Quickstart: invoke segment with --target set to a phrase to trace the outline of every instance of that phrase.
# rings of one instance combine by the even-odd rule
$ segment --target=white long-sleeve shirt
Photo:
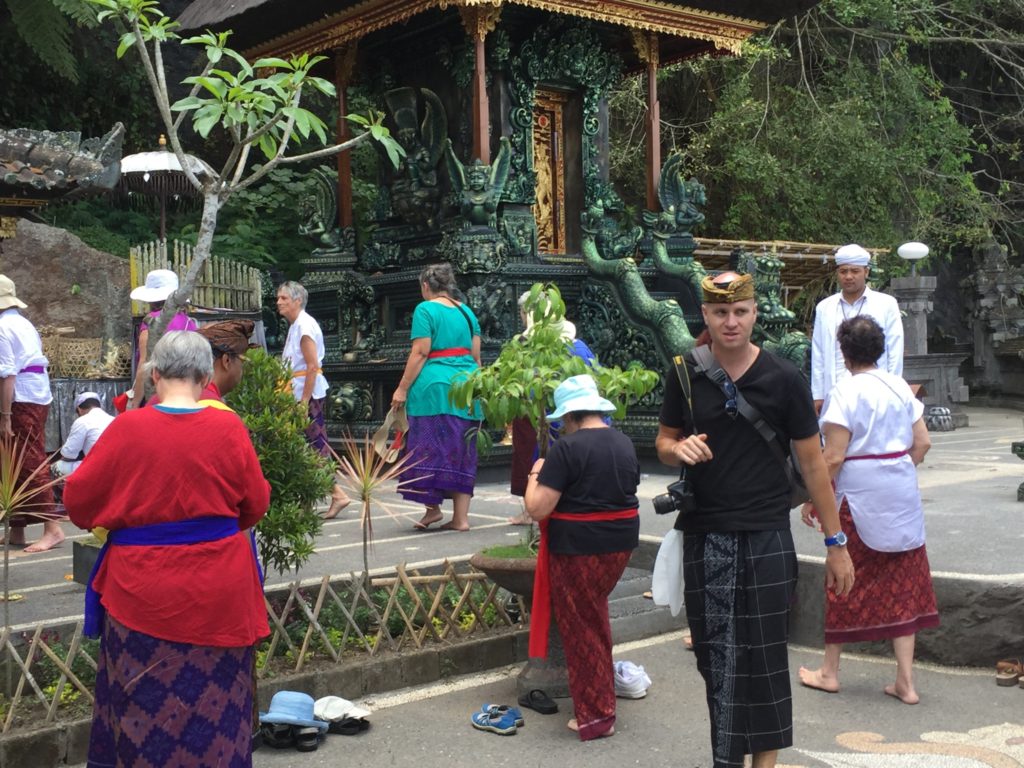
[[[841,292],[825,298],[817,305],[812,338],[811,377],[812,396],[814,400],[823,400],[835,385],[849,376],[836,336],[840,324],[845,320],[860,315],[871,316],[881,327],[885,335],[885,350],[877,362],[878,367],[896,376],[902,376],[904,340],[902,319],[896,298],[866,287],[864,294],[851,304],[844,300]]]

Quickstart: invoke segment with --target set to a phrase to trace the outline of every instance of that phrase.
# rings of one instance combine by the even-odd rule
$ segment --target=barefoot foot
[[[419,521],[414,523],[414,528],[418,530],[427,530],[430,526],[443,520],[443,515],[438,506],[428,506],[424,515]]]
[[[47,532],[37,541],[25,548],[24,552],[29,554],[34,553],[44,552],[59,546],[65,539],[63,532],[52,533]]]
[[[839,683],[837,678],[830,675],[826,675],[820,670],[810,670],[801,666],[798,673],[802,685],[810,688],[824,691],[830,693],[837,693],[839,690]]]
[[[576,718],[573,718],[568,721],[567,726],[570,730],[574,732],[578,732],[579,728],[578,723]],[[614,726],[612,726],[604,733],[599,736],[599,738],[603,738],[613,736],[615,732]]]
[[[344,509],[351,503],[351,500],[345,492],[340,486],[335,485],[332,490],[330,507],[323,515],[323,519],[333,519]]]
[[[470,526],[462,527],[456,527],[453,521],[449,521],[438,528],[441,530],[450,531],[467,532],[470,530]]]
[[[904,703],[910,705],[915,705],[919,703],[919,697],[913,687],[905,688],[897,684],[891,684],[884,687],[884,692],[888,695],[898,699]]]

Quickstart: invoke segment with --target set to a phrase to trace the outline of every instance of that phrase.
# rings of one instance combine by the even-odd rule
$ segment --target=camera
[[[655,513],[660,515],[675,512],[679,512],[685,515],[694,513],[697,508],[695,498],[685,467],[679,480],[667,486],[667,493],[656,496],[652,499]]]

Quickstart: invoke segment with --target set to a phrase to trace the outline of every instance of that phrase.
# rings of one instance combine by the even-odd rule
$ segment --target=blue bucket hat
[[[614,412],[617,408],[611,402],[599,395],[596,383],[592,376],[588,374],[583,374],[568,378],[556,388],[554,393],[555,405],[555,411],[545,417],[549,420],[561,419],[566,413],[577,411],[590,411],[608,413]]]
[[[272,698],[268,713],[260,713],[260,723],[286,724],[304,727],[315,727],[325,732],[330,725],[326,722],[314,718],[314,699],[306,693],[291,691],[278,691]]]

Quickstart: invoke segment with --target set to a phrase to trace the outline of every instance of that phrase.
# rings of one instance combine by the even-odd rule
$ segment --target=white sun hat
[[[168,269],[157,269],[149,272],[146,277],[145,284],[131,291],[130,298],[134,300],[149,303],[164,301],[178,288],[179,282],[176,273]]]

